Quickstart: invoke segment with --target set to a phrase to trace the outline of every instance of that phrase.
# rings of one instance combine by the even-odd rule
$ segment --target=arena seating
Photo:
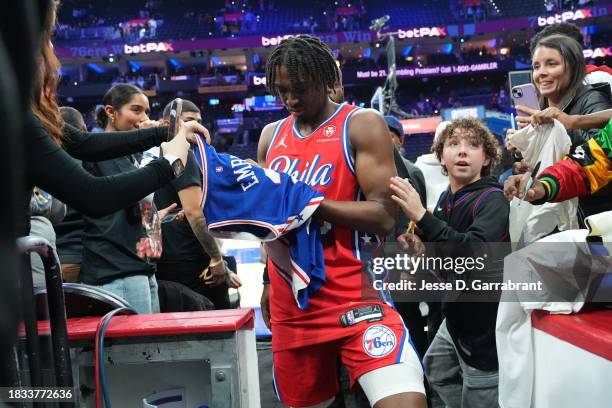
[[[421,1],[409,0],[411,1],[392,1],[380,2],[370,1],[368,5],[369,6],[368,13],[373,18],[380,16],[386,15],[390,16],[389,26],[394,28],[416,26],[422,26],[428,24],[446,24],[454,19],[453,18],[447,1],[429,1],[426,8]]]
[[[325,8],[326,2],[310,3],[300,3],[285,1],[274,1],[274,10],[267,7],[262,11],[256,2],[251,2],[252,12],[257,18],[255,28],[247,32],[240,32],[238,23],[234,32],[223,33],[218,22],[205,23],[205,16],[222,18],[224,12],[240,12],[244,9],[240,1],[236,1],[236,10],[225,10],[225,2],[218,0],[204,2],[193,0],[182,0],[177,2],[161,1],[158,8],[150,11],[150,15],[162,22],[157,28],[155,38],[160,40],[202,38],[229,35],[246,35],[288,33],[310,31],[298,25],[311,16],[318,22],[317,32],[333,32],[328,23],[329,15],[335,12],[332,0]],[[387,26],[391,28],[431,25],[441,25],[473,22],[472,18],[461,15],[450,9],[455,2],[442,0],[430,1],[424,8],[419,0],[381,2],[372,0],[363,0],[367,13],[365,21],[386,15],[392,16]],[[114,26],[121,22],[139,18],[144,8],[144,1],[138,2],[111,0],[104,2],[95,2],[88,0],[66,0],[60,10],[59,19],[63,24],[71,27]],[[482,9],[486,10],[486,20],[510,18],[543,14],[547,12],[542,1],[524,0],[495,0],[499,12],[487,1],[482,0]],[[99,35],[95,38],[83,38],[83,33],[76,32],[68,38],[58,38],[57,42],[81,43],[88,40],[100,40]],[[85,10],[84,16],[73,16],[73,9]],[[361,29],[366,29],[363,23]]]
[[[405,137],[404,144],[404,156],[408,159],[414,162],[416,158],[424,154],[429,153],[433,140],[433,134],[416,134]]]
[[[505,0],[499,1],[495,1],[500,11],[500,16],[505,18],[543,14],[547,13],[543,1],[523,0]]]

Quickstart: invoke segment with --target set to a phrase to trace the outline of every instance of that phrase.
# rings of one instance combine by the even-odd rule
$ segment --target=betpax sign
[[[568,11],[556,14],[549,16],[538,16],[537,20],[540,27],[553,24],[569,22],[593,17],[592,9],[580,9],[573,11]]]
[[[447,34],[446,27],[422,27],[420,28],[414,28],[405,30],[399,29],[397,34],[399,39],[414,38],[440,37],[445,37]]]
[[[142,53],[161,52],[174,51],[173,44],[168,42],[150,42],[134,45],[124,44],[124,54],[137,54]]]

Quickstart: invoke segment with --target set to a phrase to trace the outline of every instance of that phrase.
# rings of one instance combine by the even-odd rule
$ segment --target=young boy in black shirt
[[[423,242],[452,242],[457,247],[469,243],[508,242],[509,238],[508,226],[509,206],[501,187],[489,174],[490,169],[499,156],[496,139],[485,126],[475,119],[460,119],[452,122],[433,145],[432,150],[449,176],[449,187],[441,196],[432,215],[423,207],[418,194],[407,181],[395,177],[391,179],[391,188],[394,193],[393,199],[422,232]],[[424,358],[425,373],[430,384],[448,407],[494,407],[498,405],[498,365],[495,338],[495,326],[498,302],[447,302],[442,305],[445,318]]]

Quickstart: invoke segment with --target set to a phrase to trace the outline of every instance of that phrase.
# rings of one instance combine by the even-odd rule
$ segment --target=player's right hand
[[[270,312],[270,304],[269,295],[270,285],[268,284],[264,284],[262,294],[260,302],[261,310],[263,319],[266,326],[271,331],[271,326],[270,321],[271,317]]]

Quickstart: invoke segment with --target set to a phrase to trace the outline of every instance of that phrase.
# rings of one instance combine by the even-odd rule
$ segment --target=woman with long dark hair
[[[543,38],[536,42],[531,49],[532,55],[533,81],[540,95],[540,109],[555,108],[569,115],[586,115],[612,108],[612,97],[609,84],[605,83],[586,85],[584,81],[586,71],[584,58],[581,45],[574,39],[563,35],[552,35]],[[578,218],[581,224],[586,216],[609,210],[612,190],[605,189],[593,195],[579,198]],[[568,129],[567,132],[572,142],[572,151],[577,148],[599,132],[599,128],[591,129]]]
[[[581,45],[574,39],[564,35],[552,35],[543,38],[536,42],[531,49],[533,82],[539,92],[541,109],[555,107],[564,112],[571,115],[584,115],[612,108],[612,102],[609,84],[605,83],[590,85],[585,85],[584,80],[586,73],[586,67]],[[576,130],[576,129],[567,131],[574,147],[579,145],[598,133],[599,129]]]
[[[184,124],[179,133],[171,142],[165,142],[168,128],[158,127],[122,132],[113,132],[102,134],[88,134],[63,123],[56,101],[56,88],[59,77],[59,62],[53,51],[51,39],[56,16],[57,2],[52,0],[43,31],[42,49],[37,59],[38,73],[32,96],[32,114],[28,119],[25,134],[25,166],[27,187],[22,201],[24,210],[28,208],[32,187],[36,185],[82,213],[93,216],[100,216],[111,213],[137,201],[175,178],[186,162],[188,146],[186,139],[196,132],[208,135],[206,129],[196,122]],[[84,170],[78,162],[69,156],[88,161],[100,161],[144,151],[160,144],[165,157],[153,161],[143,168],[128,173],[103,177],[95,177]],[[29,217],[23,219],[18,229],[18,234],[25,235],[29,232]]]
[[[126,300],[139,313],[150,313],[159,312],[159,305],[155,272],[155,264],[150,260],[161,256],[161,226],[151,196],[131,203],[120,210],[101,217],[83,216],[82,259],[79,278],[81,282],[101,287],[114,293]],[[150,108],[148,98],[141,89],[129,84],[116,84],[103,96],[102,105],[96,112],[96,124],[105,131],[101,135],[107,135],[113,132],[137,129],[150,122],[148,116]],[[83,167],[94,176],[112,176],[132,171],[140,165],[138,155],[125,155],[113,159],[93,162],[83,161]]]

